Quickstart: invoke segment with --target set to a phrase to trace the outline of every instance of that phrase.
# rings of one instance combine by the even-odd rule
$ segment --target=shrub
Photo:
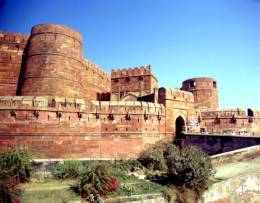
[[[82,198],[87,198],[93,195],[95,197],[99,195],[102,196],[106,196],[108,192],[118,189],[120,184],[117,178],[111,176],[111,171],[110,166],[102,164],[104,165],[99,165],[86,172],[86,173],[80,180],[80,182],[77,187],[77,191],[80,193]]]
[[[24,182],[28,181],[31,174],[31,156],[29,152],[27,151],[23,151],[18,149],[14,149],[14,150],[6,152],[0,152],[0,202],[7,203],[16,202],[20,202],[20,200],[16,198],[20,192],[16,187],[20,182]]]
[[[18,149],[14,149],[14,150],[6,152],[0,152],[0,169],[3,171],[5,171],[5,175],[11,177],[15,178],[18,182],[24,182],[28,181],[31,174],[31,160],[32,158],[29,152],[27,151],[23,151]]]
[[[140,157],[139,160],[143,165],[145,167],[152,170],[167,171],[168,168],[167,167],[166,160],[164,156],[166,147],[167,144],[160,142],[159,142],[145,150]]]
[[[197,147],[193,146],[185,146],[181,151],[177,151],[174,153],[170,153],[167,157],[167,164],[169,168],[169,172],[174,174],[174,176],[177,180],[177,185],[183,188],[188,188],[196,191],[199,196],[201,192],[205,190],[207,186],[207,182],[210,176],[214,174],[213,165],[212,167],[211,161],[208,155],[203,152],[202,150]]]
[[[54,176],[59,179],[76,178],[83,174],[86,169],[87,171],[87,166],[84,166],[84,165],[81,161],[77,160],[65,160],[64,163],[59,163],[57,168],[56,169],[54,173]]]
[[[8,178],[3,175],[1,171],[0,173],[0,202],[3,203],[10,203],[18,196],[20,191],[15,188],[17,184],[17,181],[13,178],[8,177]]]
[[[142,168],[142,165],[138,160],[134,159],[125,159],[127,160],[122,159],[120,160],[116,160],[114,161],[114,165],[113,165],[115,169],[117,169],[129,172],[133,172],[137,170]]]

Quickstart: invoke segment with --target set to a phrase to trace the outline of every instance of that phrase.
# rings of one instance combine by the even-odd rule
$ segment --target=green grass
[[[23,192],[21,196],[22,203],[60,203],[75,202],[73,201],[79,202],[83,202],[79,195],[70,189],[70,186],[76,183],[77,181],[76,179],[70,180],[67,179],[63,181],[58,180],[54,178],[47,177],[43,178],[36,178],[32,178],[30,183],[19,185]],[[120,172],[117,177],[120,179],[121,185],[120,189],[109,194],[109,197],[114,198],[114,197],[136,195],[142,194],[157,193],[162,193],[165,187],[153,182],[138,179],[138,178],[132,175],[128,175],[124,172]]]
[[[61,181],[49,178],[38,180],[34,180],[33,178],[32,182],[26,184],[22,184],[20,187],[23,191],[22,195],[20,197],[23,203],[64,203],[74,201],[81,201],[81,199],[78,194],[74,193],[70,188],[70,186],[74,184],[76,180],[69,180]]]
[[[43,190],[26,191],[22,194],[21,199],[22,202],[25,203],[65,203],[75,201],[79,202],[83,202],[79,197],[79,196],[69,189],[68,188],[66,189],[51,190],[47,190],[41,191]]]

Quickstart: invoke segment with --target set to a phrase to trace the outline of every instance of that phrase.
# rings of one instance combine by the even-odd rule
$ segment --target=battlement
[[[164,115],[165,111],[164,106],[161,104],[148,102],[138,101],[108,101],[106,102],[100,102],[99,105],[99,110],[103,112],[117,113],[122,114],[149,114],[160,115]]]
[[[165,110],[163,105],[154,103],[138,101],[118,101],[120,102],[112,101],[101,101],[103,102],[89,100],[69,98],[63,97],[48,97],[40,96],[36,97],[30,96],[0,96],[0,110],[7,110],[5,109],[14,110],[36,110],[63,111],[74,112],[97,113],[110,114],[110,113],[122,115],[129,114],[145,114],[164,115]]]
[[[177,89],[167,88],[161,87],[163,88],[159,88],[159,94],[158,92],[159,100],[160,102],[162,99],[167,100],[180,101],[189,102],[193,103],[194,101],[194,97],[192,93],[184,91]]]
[[[63,97],[48,97],[40,96],[36,97],[32,96],[0,96],[0,109],[17,109],[36,110],[34,109],[43,110],[54,110],[52,109],[59,110],[63,110],[74,111],[78,112],[79,111],[83,111],[85,108],[85,104],[84,100],[80,99],[67,98]]]
[[[111,77],[112,79],[115,78],[128,77],[135,76],[148,75],[152,75],[151,66],[152,65],[148,65],[146,66],[136,67],[132,68],[132,67],[125,69],[127,68],[120,69],[114,70],[116,69],[112,69]]]
[[[17,43],[26,44],[30,36],[29,34],[25,35],[24,35],[20,33],[4,32],[0,32],[0,43]]]
[[[259,110],[255,110],[239,108],[235,108],[233,109],[224,109],[212,111],[206,110],[202,110],[201,113],[202,117],[206,119],[207,118],[233,118],[231,117],[239,118],[243,118],[252,116],[253,117],[259,117],[260,119],[260,112]],[[249,114],[253,114],[253,116],[251,115]]]
[[[92,70],[94,75],[98,75],[99,76],[101,80],[97,82],[100,82],[104,80],[108,81],[109,83],[110,81],[111,75],[103,70],[103,69],[94,63],[90,61],[87,58],[86,60],[85,58],[84,63],[88,70],[89,69],[91,72]]]
[[[32,35],[39,34],[55,34],[64,35],[68,37],[70,37],[78,41],[82,44],[82,35],[78,32],[71,28],[63,25],[55,24],[40,24],[32,27],[31,33]]]

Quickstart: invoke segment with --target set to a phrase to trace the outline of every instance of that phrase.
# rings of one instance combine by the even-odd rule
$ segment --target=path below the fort
[[[257,158],[230,163],[222,164],[216,167],[216,173],[214,177],[215,183],[203,194],[202,203],[216,203],[220,202],[231,203],[235,202],[238,203],[254,203],[260,202],[260,157]]]

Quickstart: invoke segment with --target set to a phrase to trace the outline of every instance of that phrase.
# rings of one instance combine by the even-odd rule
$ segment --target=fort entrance
[[[175,142],[174,140],[175,144],[176,144],[180,146],[182,145],[183,135],[183,127],[185,126],[185,122],[183,118],[181,116],[177,117],[177,118],[175,122]]]

